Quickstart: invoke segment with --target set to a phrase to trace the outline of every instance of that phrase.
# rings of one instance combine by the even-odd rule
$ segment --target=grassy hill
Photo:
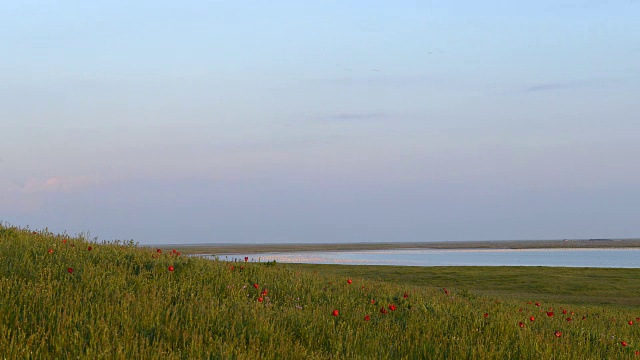
[[[335,358],[462,359],[595,359],[632,358],[640,347],[639,312],[632,308],[595,303],[558,302],[547,294],[543,300],[533,298],[535,290],[518,297],[511,288],[510,296],[500,297],[479,293],[462,285],[443,286],[445,280],[411,282],[407,273],[402,281],[376,273],[375,267],[348,274],[350,267],[333,268],[266,263],[214,261],[183,256],[173,252],[138,246],[131,242],[90,242],[85,239],[4,225],[0,230],[0,357],[26,359],[31,358],[224,359],[228,358],[321,359]],[[606,281],[593,280],[600,293],[606,293]],[[562,299],[564,288],[558,286],[558,298]]]

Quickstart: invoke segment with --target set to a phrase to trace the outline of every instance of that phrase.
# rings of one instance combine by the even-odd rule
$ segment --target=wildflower
[[[397,307],[395,306],[397,305],[391,304],[389,305],[388,306],[388,307],[391,311],[395,311]]]
[[[268,291],[265,287],[261,293],[261,295],[265,296],[266,294],[267,296]]]
[[[248,262],[248,259],[250,258],[246,257],[244,258],[245,262]]]
[[[528,319],[533,322],[534,320],[535,322],[535,317],[533,316],[532,316]]]
[[[375,304],[375,300],[373,299],[371,299],[370,302],[371,304]]]
[[[68,273],[72,274],[74,270],[74,269],[70,267],[67,269]]]
[[[629,325],[633,325],[634,323],[632,320],[628,322]]]
[[[370,321],[370,315],[365,315],[364,320],[366,321]]]
[[[174,270],[174,266],[170,265],[168,268],[168,271],[173,272]]]
[[[336,308],[334,311],[333,309],[332,315],[336,317],[339,315],[339,312]]]
[[[524,328],[525,326],[525,325],[523,322],[519,322],[519,327]]]
[[[352,280],[350,279],[348,279],[347,282],[348,284],[352,284]]]
[[[92,247],[90,246],[88,246],[88,251],[91,251],[92,249]]]
[[[625,347],[628,345],[626,341],[622,341],[621,344],[624,348]]]
[[[50,254],[52,254],[54,252],[53,249],[49,249],[48,252]]]
[[[63,239],[62,243],[65,244],[67,243],[67,239]]]
[[[484,318],[488,318],[489,316],[489,314],[488,313],[484,313]]]
[[[535,306],[540,307],[540,303],[539,302],[535,302]]]
[[[548,317],[552,317],[554,314],[555,313],[551,311],[547,311],[546,313]]]
[[[256,283],[254,283],[253,286],[256,290],[257,289],[259,288],[259,285]]]
[[[563,309],[562,312],[563,314],[567,314],[567,310],[565,309]]]
[[[259,297],[258,300],[258,302],[262,303],[263,302],[263,298],[261,297]]]
[[[383,306],[380,310],[381,313],[383,314],[387,314],[387,311]]]
[[[158,253],[162,253],[162,250],[159,248],[157,248],[156,251]]]
[[[558,331],[555,331],[555,336],[559,338],[562,336],[562,332]]]
[[[406,291],[403,295],[403,298],[408,298],[408,296],[409,296],[407,292]]]
[[[569,318],[566,318],[567,323],[568,322],[572,321],[572,318],[568,317]]]

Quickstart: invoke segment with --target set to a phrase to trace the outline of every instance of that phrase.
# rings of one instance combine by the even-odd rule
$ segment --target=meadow
[[[172,359],[380,359],[634,359],[640,352],[640,313],[637,302],[640,270],[634,269],[589,269],[511,268],[420,268],[329,266],[251,262],[249,257],[230,262],[184,256],[178,251],[137,246],[134,242],[101,241],[0,224],[0,358],[15,359],[83,358]]]

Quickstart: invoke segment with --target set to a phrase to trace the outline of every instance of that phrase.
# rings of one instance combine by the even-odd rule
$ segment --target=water
[[[285,263],[336,264],[363,265],[428,266],[535,266],[570,267],[627,268],[640,268],[640,249],[634,248],[626,249],[476,249],[470,250],[460,249],[452,250],[408,249],[386,250],[350,251],[294,252],[254,254],[250,256],[251,261],[275,261]],[[228,260],[237,256],[229,255]]]

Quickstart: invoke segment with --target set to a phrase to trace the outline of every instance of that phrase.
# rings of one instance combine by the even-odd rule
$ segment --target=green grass
[[[549,269],[529,268],[530,282],[537,284],[521,297],[514,291],[523,288],[525,277],[513,273],[513,268],[475,269],[490,276],[480,284],[472,276],[474,269],[439,268],[424,272],[419,269],[309,266],[216,261],[178,256],[169,252],[137,246],[131,242],[91,243],[85,239],[0,225],[0,357],[11,359],[121,358],[125,359],[247,359],[251,358],[282,359],[384,358],[413,359],[599,359],[632,358],[640,346],[640,327],[626,323],[640,315],[631,307],[605,305],[607,301],[578,303],[562,296],[581,293],[570,282],[562,283],[562,275],[549,286],[534,280]],[[625,283],[637,285],[631,273],[611,269],[608,279],[594,279],[593,291],[606,295],[607,287],[618,281],[621,289]],[[488,294],[493,286],[505,296]],[[552,306],[555,314],[551,318],[545,314]],[[393,311],[388,309],[391,303],[398,307]]]
[[[380,266],[290,264],[292,268],[308,271],[317,271],[327,275],[361,277],[368,280],[383,281],[414,287],[430,286],[435,287],[448,287],[467,290],[477,294],[489,295],[494,297],[525,300],[533,299],[559,302],[574,305],[607,305],[632,308],[640,306],[640,269],[582,268],[560,267],[493,267],[489,266],[431,267]]]

